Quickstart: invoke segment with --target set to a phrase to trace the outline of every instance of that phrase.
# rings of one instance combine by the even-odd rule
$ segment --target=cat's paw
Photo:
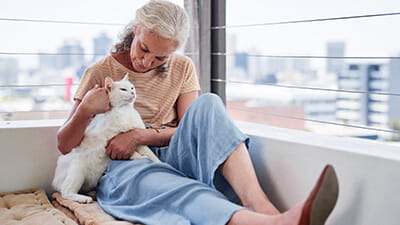
[[[93,201],[94,200],[90,197],[85,195],[77,194],[73,194],[69,195],[63,196],[63,198],[85,204],[92,203]]]
[[[88,196],[81,195],[74,200],[75,201],[86,204],[94,202],[93,201],[93,200],[92,198]]]

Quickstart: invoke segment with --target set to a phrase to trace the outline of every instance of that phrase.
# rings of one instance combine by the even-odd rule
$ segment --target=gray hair
[[[179,47],[185,43],[187,38],[189,34],[189,18],[187,14],[184,9],[177,5],[167,1],[156,0],[152,0],[147,4],[140,8],[136,12],[136,19],[135,17],[136,24],[140,25],[162,37],[173,40],[177,41]]]
[[[189,35],[190,26],[189,17],[183,8],[173,3],[162,0],[152,0],[137,10],[135,19],[128,24],[120,36],[120,41],[113,47],[112,54],[129,50],[134,37],[133,28],[135,25],[139,25],[152,32],[162,37],[176,41],[178,44],[178,48],[184,45]]]

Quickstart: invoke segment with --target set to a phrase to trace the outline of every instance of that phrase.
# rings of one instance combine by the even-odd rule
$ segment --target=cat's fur
[[[75,147],[68,154],[60,156],[58,160],[53,183],[54,188],[61,193],[63,198],[83,203],[88,203],[92,202],[92,198],[85,195],[77,194],[80,190],[84,192],[92,190],[97,184],[100,177],[111,160],[105,153],[105,147],[110,139],[120,133],[128,131],[134,128],[146,128],[139,114],[133,106],[136,96],[135,87],[128,81],[128,74],[120,81],[114,82],[111,78],[107,77],[105,86],[108,90],[111,109],[105,113],[97,114],[91,121],[85,131],[83,139],[79,146]],[[130,159],[148,158],[155,162],[161,162],[146,145],[139,145]]]

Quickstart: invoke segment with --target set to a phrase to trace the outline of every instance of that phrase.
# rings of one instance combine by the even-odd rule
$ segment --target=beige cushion
[[[76,225],[76,223],[59,210],[55,209],[49,201],[44,190],[40,189],[31,189],[29,190],[10,192],[0,193],[0,224],[3,225],[69,225]]]
[[[77,223],[77,224],[82,225],[79,221],[77,217],[75,216],[73,212],[68,209],[69,208],[64,207],[57,202],[56,200],[52,200],[51,202],[55,208],[56,208],[61,211],[70,218]]]
[[[115,219],[115,218],[103,211],[96,201],[92,203],[88,204],[79,203],[74,201],[68,200],[62,198],[61,194],[57,192],[53,194],[53,198],[57,203],[58,207],[62,206],[63,207],[70,210],[73,215],[78,219],[80,224],[85,225],[133,225],[133,223],[128,222]]]

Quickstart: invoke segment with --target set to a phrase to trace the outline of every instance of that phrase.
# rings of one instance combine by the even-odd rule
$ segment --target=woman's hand
[[[137,128],[130,131],[123,133],[121,133],[111,139],[108,143],[106,147],[106,154],[112,159],[121,159],[119,160],[125,159],[129,159],[139,144],[138,138],[139,140],[141,130],[146,130],[144,129]]]
[[[101,88],[96,84],[93,88],[86,93],[80,104],[86,112],[92,115],[93,116],[100,113],[104,113],[110,110],[110,105],[109,98],[107,92],[105,88]]]
[[[104,113],[110,109],[110,105],[108,95],[105,88],[101,88],[97,85],[87,92],[81,102],[80,100],[76,100],[69,115],[67,120],[60,128],[57,133],[57,140],[58,148],[62,154],[68,154],[72,149],[80,144],[83,138],[85,130],[93,117],[94,116],[99,113]]]

